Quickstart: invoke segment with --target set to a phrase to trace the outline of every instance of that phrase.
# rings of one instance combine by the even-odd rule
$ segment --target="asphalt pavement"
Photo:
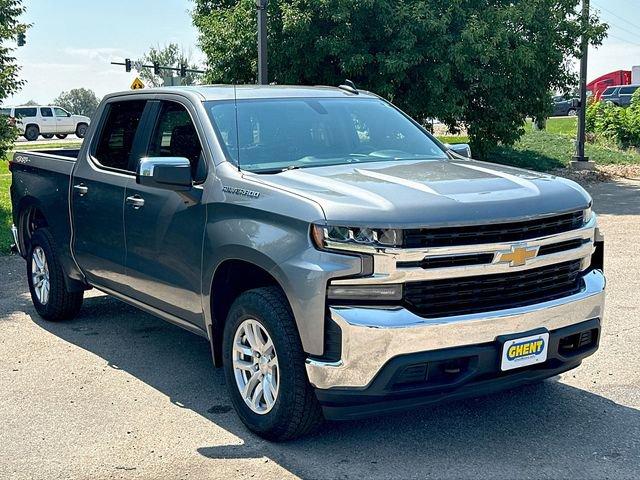
[[[606,235],[607,310],[600,350],[575,370],[542,383],[495,395],[361,421],[329,424],[310,437],[282,444],[267,443],[245,429],[232,410],[221,372],[212,367],[207,341],[108,297],[91,292],[78,318],[64,323],[47,323],[36,315],[27,290],[24,261],[15,257],[0,257],[0,479],[100,479],[309,478],[313,479],[504,478],[639,478],[640,460],[640,183],[601,183],[590,188]]]

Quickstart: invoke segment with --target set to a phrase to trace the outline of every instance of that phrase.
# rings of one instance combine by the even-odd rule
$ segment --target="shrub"
[[[604,139],[613,141],[623,148],[634,147],[640,147],[640,88],[634,94],[631,102],[631,106],[627,108],[620,107],[608,102],[595,102],[590,104],[587,109],[586,116],[586,130]]]

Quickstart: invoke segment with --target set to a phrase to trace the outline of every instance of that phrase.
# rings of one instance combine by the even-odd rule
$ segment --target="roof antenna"
[[[354,82],[348,79],[346,79],[344,85],[340,85],[338,88],[342,89],[351,93],[358,95],[360,93],[359,92]]]
[[[235,82],[233,86],[234,88],[234,103],[235,123],[236,137],[237,159],[237,164],[238,172],[241,172],[240,161],[240,139],[239,134],[238,115],[237,92],[237,87]]]

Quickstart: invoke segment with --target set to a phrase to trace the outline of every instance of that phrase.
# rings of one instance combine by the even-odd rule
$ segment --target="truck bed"
[[[71,232],[69,194],[71,174],[79,153],[78,149],[54,149],[39,151],[16,151],[10,164],[10,170],[12,174],[12,182],[10,190],[13,209],[13,222],[18,228],[21,254],[27,255],[29,246],[29,223],[40,221],[36,212],[42,212],[41,218],[46,218],[46,225],[56,240],[64,268],[68,272],[73,264],[70,248]]]

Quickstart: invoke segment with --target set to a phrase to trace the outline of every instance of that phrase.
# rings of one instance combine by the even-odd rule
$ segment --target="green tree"
[[[66,92],[62,92],[57,98],[53,100],[53,104],[64,108],[74,114],[91,117],[97,108],[99,103],[99,100],[93,90],[84,88],[76,88]]]
[[[141,65],[152,65],[155,61],[161,66],[177,68],[184,64],[190,69],[195,69],[199,68],[190,60],[190,55],[185,53],[176,43],[171,43],[163,47],[157,46],[152,46],[146,54],[134,63],[135,68],[139,71],[141,77],[147,85],[158,87],[163,85],[163,76],[172,76],[172,71],[161,71],[161,75],[155,75],[152,68],[144,67]],[[189,73],[182,79],[182,85],[192,85],[198,82],[200,75]],[[173,73],[175,76],[178,72]]]
[[[25,32],[29,26],[20,22],[19,17],[24,13],[25,8],[22,4],[22,0],[0,0],[0,105],[9,96],[19,91],[24,83],[18,76],[20,68],[16,63],[16,59],[13,54],[15,47],[7,45],[15,41],[18,35]],[[0,117],[0,158],[3,158],[5,153],[13,144],[17,135],[16,129],[9,124],[5,119]]]
[[[549,110],[551,91],[567,91],[576,81],[569,59],[579,55],[579,40],[583,30],[577,8],[579,0],[272,0],[269,6],[269,56],[270,80],[279,84],[337,85],[349,77],[361,87],[375,92],[394,102],[417,119],[438,118],[454,130],[461,124],[467,126],[475,152],[481,156],[498,143],[511,144],[524,133],[523,126],[526,117],[545,117]],[[257,79],[255,0],[195,0],[193,20],[200,33],[199,41],[208,61],[207,82],[252,83]],[[586,31],[594,44],[601,43],[606,27],[592,16]]]
[[[32,99],[31,99],[24,103],[23,104],[23,105],[28,106],[36,106],[41,105],[38,102]]]

